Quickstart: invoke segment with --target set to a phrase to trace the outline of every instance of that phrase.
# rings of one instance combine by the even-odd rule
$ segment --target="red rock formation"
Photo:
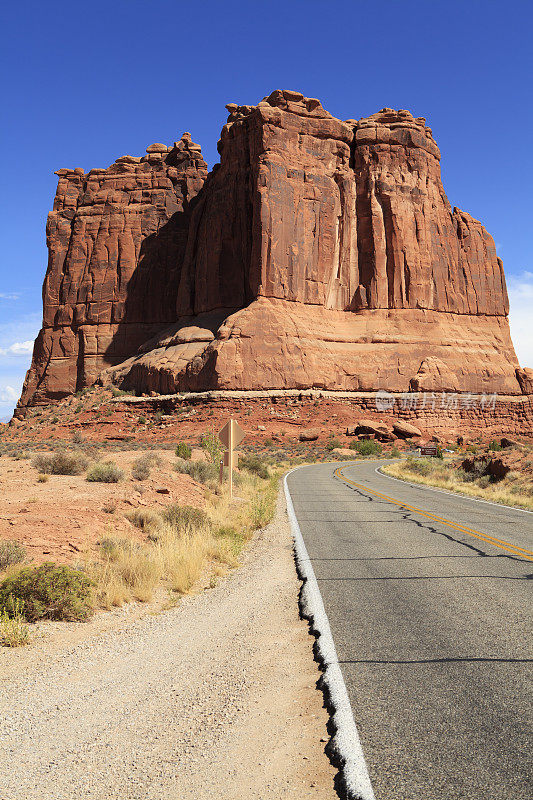
[[[34,365],[22,400],[34,402],[91,382],[104,363],[119,364],[102,372],[102,379],[145,391],[314,387],[355,390],[499,392],[511,395],[530,392],[531,378],[519,368],[510,337],[507,319],[508,305],[503,268],[492,239],[479,222],[448,203],[440,178],[440,153],[423,118],[389,108],[363,120],[336,120],[316,101],[296,92],[276,91],[255,106],[228,105],[229,116],[218,143],[222,162],[210,173],[189,214],[179,218],[189,226],[185,254],[183,226],[177,243],[174,228],[161,225],[150,241],[155,254],[143,272],[137,249],[128,260],[128,270],[135,275],[115,312],[105,271],[90,275],[91,301],[101,288],[91,320],[91,344],[77,347],[77,368],[67,359],[70,381],[56,367],[55,391],[45,364]],[[70,247],[66,261],[81,267],[54,268],[56,237],[51,237],[51,275],[61,275],[62,294],[45,291],[45,325],[59,340],[78,312],[89,314],[84,263],[90,263],[94,237],[80,229],[75,257]],[[169,156],[156,148],[143,168],[131,167],[128,193],[142,195],[135,182],[158,167],[165,179]],[[199,157],[184,156],[192,185],[182,196],[180,211],[199,188],[206,170]],[[119,325],[103,348],[94,333],[102,315],[111,315],[101,322]],[[62,193],[84,208],[73,186],[88,179],[71,172]],[[150,219],[156,219],[167,201],[164,186],[150,202]],[[120,338],[120,325],[132,326],[139,340]],[[109,272],[115,287],[119,273],[115,254]],[[75,317],[77,339],[87,317]],[[139,296],[152,299],[139,316]],[[37,395],[32,374],[42,377]]]
[[[158,330],[175,320],[175,301],[186,243],[189,219],[189,205],[200,189],[207,175],[207,168],[200,150],[187,133],[172,147],[159,144],[150,145],[144,157],[123,156],[107,169],[93,169],[86,175],[82,169],[60,170],[56,198],[47,222],[48,267],[43,288],[43,327],[36,341],[31,367],[26,378],[20,405],[33,404],[61,397],[93,383],[104,367],[123,361]]]

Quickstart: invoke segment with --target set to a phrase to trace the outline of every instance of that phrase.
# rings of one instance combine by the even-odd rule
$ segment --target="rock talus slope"
[[[449,204],[440,178],[440,153],[424,118],[414,118],[408,111],[385,109],[365,119],[341,121],[331,116],[316,99],[279,89],[255,106],[228,105],[229,116],[219,142],[220,162],[209,175],[197,147],[186,137],[171,150],[154,144],[142,162],[119,162],[93,177],[61,171],[56,205],[49,224],[50,264],[44,291],[45,320],[21,403],[35,403],[78,389],[98,378],[139,391],[175,392],[183,390],[285,388],[311,387],[352,390],[497,392],[501,394],[531,393],[531,375],[520,370],[509,334],[508,305],[503,268],[492,239],[479,222]],[[105,185],[112,195],[94,206]],[[148,209],[140,214],[130,207],[145,203]],[[87,200],[89,182],[95,187]]]

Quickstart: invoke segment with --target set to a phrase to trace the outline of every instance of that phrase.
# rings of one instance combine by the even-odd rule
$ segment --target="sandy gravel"
[[[90,636],[74,645],[58,647],[56,642],[39,642],[40,659],[3,650],[0,665],[0,783],[0,800],[65,800],[101,798],[107,800],[235,800],[336,799],[333,783],[335,772],[324,753],[327,715],[315,684],[319,674],[312,658],[312,641],[297,612],[298,584],[292,556],[292,544],[285,511],[280,499],[276,521],[255,538],[240,567],[214,589],[184,600],[177,608]]]

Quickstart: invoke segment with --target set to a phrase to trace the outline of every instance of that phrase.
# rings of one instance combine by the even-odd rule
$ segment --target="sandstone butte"
[[[38,336],[17,412],[21,416],[27,406],[53,401],[97,382],[142,392],[174,393],[184,391],[322,388],[336,391],[413,391],[495,393],[506,395],[533,395],[533,370],[520,369],[510,337],[505,276],[492,238],[478,221],[449,203],[440,180],[440,152],[424,118],[386,108],[365,119],[342,121],[331,116],[318,101],[293,91],[277,90],[254,106],[227,105],[229,115],[218,145],[221,160],[210,173],[198,147],[187,132],[171,146],[151,144],[143,157],[123,156],[107,169],[59,169],[57,194],[47,224],[49,259],[43,290],[43,327]]]

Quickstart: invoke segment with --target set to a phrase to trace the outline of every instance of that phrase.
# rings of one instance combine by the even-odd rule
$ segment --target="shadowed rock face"
[[[35,343],[32,363],[25,382],[20,404],[27,405],[60,398],[93,383],[103,368],[122,361],[136,352],[138,347],[163,327],[175,321],[175,302],[187,238],[191,202],[202,186],[208,171],[199,146],[193,143],[188,132],[172,148],[160,144],[150,145],[144,157],[123,156],[107,169],[93,169],[86,175],[82,169],[58,170],[59,181],[53,209],[47,223],[48,267],[43,287],[43,327]]]
[[[316,99],[279,89],[255,106],[228,105],[229,116],[218,144],[222,162],[208,175],[198,147],[186,136],[172,149],[153,144],[142,161],[125,156],[107,170],[60,172],[57,200],[47,226],[50,261],[44,288],[44,323],[20,403],[42,402],[82,388],[98,378],[142,391],[324,387],[332,389],[371,389],[527,393],[532,381],[519,368],[508,330],[508,305],[503,268],[492,239],[479,222],[449,204],[440,179],[440,153],[423,118],[413,118],[409,111],[385,109],[366,119],[342,121],[333,118]]]

